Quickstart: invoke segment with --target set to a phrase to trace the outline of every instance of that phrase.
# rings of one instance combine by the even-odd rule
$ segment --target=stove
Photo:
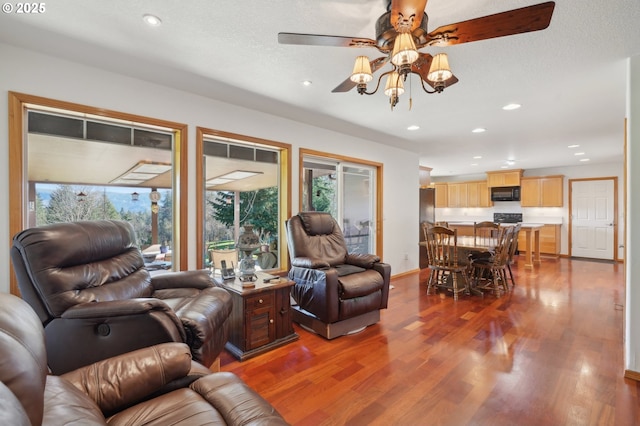
[[[494,216],[493,221],[496,223],[519,223],[523,221],[523,214],[521,213],[494,213]]]

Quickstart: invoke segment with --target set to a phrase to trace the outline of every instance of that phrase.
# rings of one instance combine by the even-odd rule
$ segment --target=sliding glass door
[[[377,167],[373,165],[355,163],[350,161],[311,155],[303,155],[302,206],[302,211],[321,211],[330,213],[341,225],[350,253],[376,253],[377,200],[376,175]]]

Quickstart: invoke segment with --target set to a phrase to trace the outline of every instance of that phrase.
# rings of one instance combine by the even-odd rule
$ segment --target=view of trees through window
[[[35,206],[36,226],[53,223],[103,219],[116,220],[123,220],[131,223],[136,233],[138,247],[143,249],[152,244],[152,205],[148,197],[148,192],[139,194],[138,200],[134,200],[132,193],[141,191],[141,188],[130,188],[103,186],[36,184],[36,199]],[[160,191],[161,198],[158,202],[158,242],[170,247],[172,242],[172,201],[171,190]]]

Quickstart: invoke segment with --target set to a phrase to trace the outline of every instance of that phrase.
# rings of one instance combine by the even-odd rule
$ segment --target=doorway
[[[573,257],[580,257],[607,260],[617,260],[617,253],[615,249],[617,242],[617,224],[615,219],[617,215],[617,177],[608,177],[606,178],[582,179],[569,179],[570,200],[569,229],[569,255]]]

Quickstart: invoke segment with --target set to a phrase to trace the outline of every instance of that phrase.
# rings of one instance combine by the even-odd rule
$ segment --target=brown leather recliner
[[[142,425],[286,425],[287,423],[271,405],[231,372],[212,373],[203,366],[192,361],[188,345],[181,343],[164,343],[107,359],[60,376],[48,375],[42,324],[27,303],[15,296],[0,292],[0,424],[5,425]]]
[[[60,374],[91,363],[126,352],[164,342],[180,342],[187,343],[195,360],[208,367],[214,362],[224,347],[228,336],[228,320],[232,307],[231,297],[225,290],[216,287],[206,271],[193,271],[166,273],[153,276],[145,269],[143,257],[135,242],[134,229],[129,223],[121,221],[87,221],[81,222],[52,224],[25,230],[14,236],[11,256],[22,297],[32,306],[44,326],[49,366],[55,374]]]
[[[292,267],[289,272],[289,278],[297,283],[292,288],[291,294],[297,305],[293,307],[293,319],[302,326],[330,339],[359,330],[376,323],[380,320],[380,310],[387,307],[391,270],[390,265],[381,262],[378,256],[370,254],[349,254],[342,231],[337,223],[329,213],[317,212],[301,212],[286,221],[287,238]]]

